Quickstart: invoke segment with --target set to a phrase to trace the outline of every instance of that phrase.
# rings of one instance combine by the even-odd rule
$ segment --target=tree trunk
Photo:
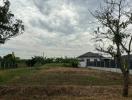
[[[125,73],[123,73],[123,96],[126,97],[128,96],[129,83],[129,71],[125,71]]]
[[[127,60],[126,58],[127,62],[126,61],[127,65],[124,67],[122,60],[121,52],[120,51],[120,47],[118,43],[117,45],[117,67],[121,69],[123,76],[123,91],[122,95],[125,97],[129,96],[128,95],[128,91],[129,87],[128,88],[129,84],[129,69],[130,63],[129,62],[130,58],[130,54],[127,55]]]
[[[121,54],[120,47],[118,43],[117,45],[117,59],[116,57],[117,61],[117,67],[121,69],[122,73],[126,72],[125,71],[123,67],[123,64]]]
[[[130,61],[130,52],[128,52],[126,60],[127,60],[126,63],[125,72],[123,74],[123,82],[124,80],[123,85],[124,83],[123,88],[123,96],[126,97],[128,96],[129,86],[129,75]]]

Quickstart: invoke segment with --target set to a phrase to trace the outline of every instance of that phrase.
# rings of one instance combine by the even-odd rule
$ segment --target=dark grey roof
[[[90,57],[93,58],[91,57],[95,58],[93,57],[100,58],[104,58],[104,57],[97,53],[88,52],[84,54],[79,56],[78,58]]]

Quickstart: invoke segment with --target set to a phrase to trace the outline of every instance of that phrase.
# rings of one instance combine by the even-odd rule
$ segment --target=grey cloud
[[[26,31],[23,35],[16,38],[10,40],[10,42],[8,42],[1,48],[8,48],[4,51],[8,52],[13,50],[14,51],[18,54],[23,57],[28,55],[29,58],[29,56],[38,55],[45,50],[45,54],[46,52],[48,56],[77,56],[82,53],[89,51],[92,51],[94,48],[92,44],[90,39],[91,35],[89,35],[89,31],[93,26],[89,25],[89,22],[93,20],[92,16],[89,13],[89,9],[93,11],[97,6],[99,4],[96,2],[100,0],[11,0],[13,13],[14,13],[25,22]]]
[[[47,2],[49,1],[47,0],[34,0],[34,4],[38,7],[39,11],[47,15],[49,15],[50,10],[51,12],[51,7],[49,6]]]
[[[71,24],[71,20],[67,18],[68,19],[63,19],[59,16],[56,17],[52,19],[48,22],[45,22],[40,19],[36,22],[36,25],[35,24],[35,22],[33,22],[31,21],[32,24],[36,26],[40,26],[40,28],[47,29],[49,31],[54,32],[52,31],[59,32],[68,34],[75,33],[76,33],[76,30],[81,30],[81,32],[84,31],[88,31],[89,27],[89,25],[90,21],[94,20],[90,13],[89,14],[89,10],[91,10],[91,12],[95,10],[96,9],[97,9],[99,3],[101,3],[97,0],[82,0],[84,1],[80,0],[34,0],[34,2],[36,6],[44,16],[50,16],[50,14],[54,13],[55,10],[59,10],[59,7],[63,5],[64,4],[68,5],[69,6],[73,6],[71,7],[75,8],[76,13],[77,13],[79,18],[75,20],[79,23],[77,25],[73,25]],[[58,20],[59,19],[60,21],[60,25],[58,26],[53,26],[51,22],[54,21]]]
[[[46,15],[49,15],[52,11],[53,10],[60,6],[63,2],[62,0],[33,0],[34,4],[36,5],[40,12]]]
[[[54,19],[48,21],[48,20],[45,21],[40,18],[41,19],[30,20],[30,24],[34,27],[40,28],[46,30],[50,32],[55,32],[56,33],[57,31],[58,35],[60,32],[60,35],[65,35],[78,33],[77,32],[76,26],[72,25],[71,21],[68,19],[64,19],[60,18]],[[56,23],[59,25],[56,25],[55,20],[60,20]]]

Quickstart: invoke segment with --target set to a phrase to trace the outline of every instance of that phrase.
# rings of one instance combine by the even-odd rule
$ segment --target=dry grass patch
[[[35,87],[29,86],[31,87],[27,86],[29,87],[0,87],[0,97],[2,98],[6,98],[6,100],[16,100],[13,98],[17,98],[19,100],[74,100],[72,99],[79,100],[121,100],[125,99],[121,96],[121,87],[119,86],[108,86],[110,87],[104,86],[71,86],[44,86],[46,87],[38,86],[33,86]],[[125,100],[131,100],[132,98],[132,86],[130,89],[130,95],[127,99],[126,97]],[[9,98],[11,99],[8,99]]]
[[[121,74],[96,70],[84,68],[76,68],[52,67],[48,68],[40,67],[42,68],[23,69],[6,71],[5,69],[4,73],[1,73],[2,76],[1,79],[5,79],[9,81],[5,81],[1,82],[3,83],[0,87],[0,100],[50,100],[132,100],[132,87],[130,89],[130,94],[128,98],[123,98],[121,95],[121,90],[122,78]],[[132,76],[130,76],[130,79],[132,79]],[[132,81],[131,84],[132,85]]]

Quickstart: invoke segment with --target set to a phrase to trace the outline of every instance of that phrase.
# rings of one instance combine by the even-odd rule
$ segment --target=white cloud
[[[30,57],[34,55],[41,55],[44,51],[46,56],[77,56],[85,52],[94,50],[93,41],[92,42],[90,33],[94,30],[90,30],[93,28],[93,25],[89,24],[90,21],[91,23],[93,19],[89,13],[89,9],[94,10],[96,5],[97,7],[97,0],[49,0],[10,0],[11,2],[11,9],[17,18],[22,19],[25,25],[25,33],[8,41],[7,42],[7,43],[1,46],[2,50],[1,50],[0,54],[3,55],[10,52],[15,51],[17,55],[22,57],[25,58]]]

